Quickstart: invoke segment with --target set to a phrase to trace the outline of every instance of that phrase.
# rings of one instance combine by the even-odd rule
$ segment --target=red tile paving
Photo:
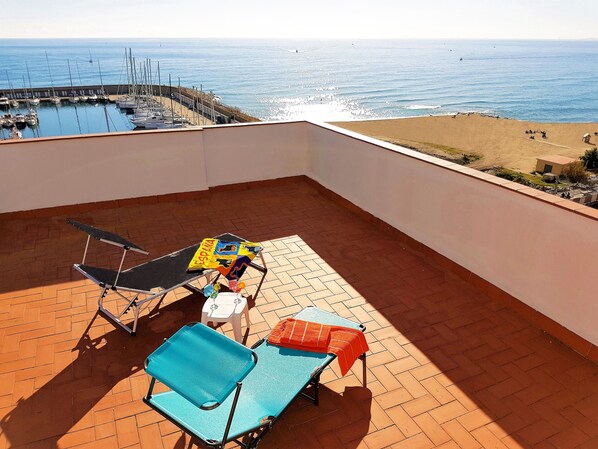
[[[406,248],[390,236],[326,198],[303,180],[286,184],[239,191],[212,191],[201,199],[90,211],[73,218],[121,233],[158,256],[192,243],[201,237],[231,232],[265,243],[269,272],[261,295],[251,310],[252,325],[248,343],[261,339],[278,320],[312,304],[365,323],[370,347],[368,388],[360,387],[360,366],[341,379],[336,366],[326,370],[319,408],[299,398],[292,404],[260,446],[266,448],[475,448],[479,447],[598,448],[598,367],[524,321],[520,316]],[[58,217],[4,220],[0,226],[0,447],[61,447],[184,448],[191,440],[140,401],[149,383],[142,368],[144,359],[162,340],[188,321],[199,321],[202,298],[182,290],[171,295],[159,311],[142,318],[136,338],[114,328],[101,317],[94,319],[98,289],[70,269],[82,256],[85,237]],[[89,264],[119,263],[119,251],[96,244],[88,260]],[[129,266],[144,257],[131,255]],[[387,256],[382,267],[378,263],[381,255]]]

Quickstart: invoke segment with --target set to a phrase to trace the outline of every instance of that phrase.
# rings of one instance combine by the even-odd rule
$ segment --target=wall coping
[[[549,204],[585,217],[598,222],[598,209],[594,209],[579,203],[566,199],[511,181],[495,176],[464,166],[438,158],[404,147],[386,142],[326,123],[311,121],[305,121],[308,123],[368,144],[396,153],[448,170],[488,183],[500,188],[506,189],[544,203]]]
[[[159,133],[175,133],[198,132],[220,129],[234,129],[243,127],[264,126],[272,126],[286,124],[304,123],[324,129],[368,144],[372,146],[396,153],[447,170],[523,195],[527,197],[577,214],[598,222],[598,210],[573,201],[555,196],[538,190],[464,166],[438,158],[404,147],[386,142],[326,123],[307,120],[289,120],[287,121],[253,122],[248,123],[215,125],[191,128],[133,131],[65,136],[56,136],[40,138],[12,140],[7,140],[0,142],[0,150],[5,146],[16,145],[34,142],[65,141],[103,137],[115,137],[145,135],[153,135]]]

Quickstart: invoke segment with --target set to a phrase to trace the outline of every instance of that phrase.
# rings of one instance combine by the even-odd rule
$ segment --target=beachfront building
[[[546,156],[538,157],[535,170],[540,173],[551,173],[555,175],[559,176],[567,165],[572,163],[579,162],[579,159],[572,158],[558,155],[548,155]]]
[[[250,327],[244,343],[249,346],[266,336],[279,320],[312,305],[364,324],[369,347],[366,386],[361,386],[362,372],[359,363],[344,377],[334,365],[322,372],[319,407],[297,397],[261,443],[260,448],[389,448],[566,447],[595,448],[598,444],[598,335],[595,282],[598,271],[598,210],[463,166],[321,123],[295,121],[0,142],[0,447],[151,448],[189,447],[190,437],[142,401],[149,384],[143,361],[154,349],[188,322],[200,321],[204,298],[181,288],[165,298],[160,308],[144,311],[134,337],[97,315],[98,287],[71,268],[80,261],[84,237],[65,221],[70,218],[118,233],[145,247],[153,258],[189,245],[207,236],[230,232],[262,244],[268,270],[260,295],[249,303]],[[119,265],[121,255],[103,247],[87,256],[95,266]],[[127,267],[143,262],[147,257],[136,253],[124,260]],[[250,289],[260,280],[258,276],[244,279]],[[232,328],[226,323],[220,330],[233,337]]]

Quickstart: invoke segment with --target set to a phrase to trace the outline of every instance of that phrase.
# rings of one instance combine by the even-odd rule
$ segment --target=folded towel
[[[339,326],[332,326],[288,318],[279,322],[272,331],[267,340],[271,344],[296,349],[315,352],[323,352],[333,354],[337,357],[342,376],[347,373],[357,358],[369,350],[363,331]]]
[[[289,345],[316,352],[326,352],[330,338],[330,327],[317,323],[293,319],[295,318],[289,318],[280,322],[271,333],[268,340],[271,344],[276,344],[280,346]]]

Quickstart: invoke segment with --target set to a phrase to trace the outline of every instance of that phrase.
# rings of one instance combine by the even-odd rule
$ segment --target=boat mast
[[[75,95],[73,89],[72,72],[71,74],[70,60],[67,59],[67,63],[69,72],[69,76],[71,89],[71,95],[74,99]]]
[[[174,127],[174,111],[173,98],[172,87],[171,76],[169,73],[169,88],[170,96],[171,108],[171,112],[172,118],[171,127]]]
[[[50,77],[51,82],[52,96],[55,97],[56,97],[56,95],[53,84],[53,80],[50,68],[48,56],[47,51],[45,51],[45,55],[48,69]]]
[[[25,94],[27,98],[29,97],[29,93],[27,89],[27,86],[26,81],[24,75],[22,75],[22,79],[25,92]],[[29,99],[26,99],[26,104],[28,104]]]
[[[6,76],[9,88],[11,91],[12,96],[12,100],[14,101],[16,97],[16,94],[14,90],[14,86],[13,86],[11,81],[9,77],[8,70],[5,70],[6,74]],[[14,106],[9,102],[9,109],[10,111],[10,106]],[[18,101],[17,104],[18,106]]]
[[[82,81],[78,64],[78,62],[79,61],[75,60],[77,72],[78,74],[80,84],[81,88],[83,85]],[[82,95],[85,95],[85,93],[83,89],[82,91]]]
[[[157,65],[158,73],[159,93],[159,99],[161,105],[162,103],[162,99],[161,82],[160,67],[160,63],[158,60],[158,67]]]
[[[180,77],[178,79],[178,98],[180,106],[180,112],[181,120],[183,117],[183,106],[181,90]]]
[[[152,76],[151,71],[151,61],[148,57],[148,59],[146,59],[146,69],[147,73],[146,82],[146,94],[148,98],[148,100],[153,97],[150,89]]]
[[[127,84],[129,91],[130,89],[130,84],[128,66],[128,62],[127,51],[125,47],[125,56],[124,60],[126,71]],[[117,91],[117,95],[120,94],[120,84],[119,87]],[[121,69],[121,77],[122,75],[122,67]],[[119,81],[120,83],[120,78]]]
[[[129,83],[129,95],[133,95],[134,94],[133,89],[133,68],[131,62],[132,57],[130,55],[126,55],[127,58],[127,76]],[[129,74],[129,66],[131,71]],[[127,51],[125,48],[125,55]]]
[[[100,64],[100,60],[98,58],[98,66],[99,74],[101,85],[102,96],[103,95],[105,95],[105,91],[103,83],[101,68]]]
[[[29,83],[30,90],[32,98],[33,100],[35,97],[33,93],[32,86],[31,82],[29,68],[28,69],[28,64],[26,61],[26,67]]]
[[[131,88],[133,97],[136,97],[137,93],[136,73],[135,62],[134,58],[132,56],[132,50],[130,47],[129,52],[129,54],[131,70],[131,84],[132,82]]]
[[[105,95],[105,93],[101,69],[100,61],[99,59],[97,60],[98,66],[99,74],[101,86],[101,90],[102,94],[100,95]],[[109,119],[107,109],[106,102],[102,101],[103,103],[106,122],[108,132],[111,132],[109,123]]]
[[[200,82],[200,111],[202,118],[202,124],[206,125],[206,118],[204,114],[203,95],[203,86]]]

